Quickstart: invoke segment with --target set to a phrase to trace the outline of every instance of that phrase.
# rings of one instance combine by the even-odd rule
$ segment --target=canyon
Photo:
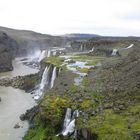
[[[140,102],[139,104],[140,96],[140,37],[106,37],[95,35],[90,35],[86,37],[86,34],[73,34],[61,36],[56,36],[46,35],[29,31],[17,30],[1,27],[0,28],[0,58],[6,58],[0,60],[0,88],[0,120],[1,124],[0,131],[0,139],[7,140],[40,140],[70,140],[74,139],[81,140],[114,140],[112,139],[121,140],[139,140],[140,138]],[[4,120],[8,120],[7,124]]]

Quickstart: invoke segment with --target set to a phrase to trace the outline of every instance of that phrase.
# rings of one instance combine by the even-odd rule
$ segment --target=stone
[[[20,126],[18,122],[17,125],[16,123],[14,127],[15,129],[20,128]]]

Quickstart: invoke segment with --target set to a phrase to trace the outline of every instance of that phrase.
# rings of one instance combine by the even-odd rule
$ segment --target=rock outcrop
[[[2,32],[0,32],[0,72],[9,71],[13,69],[12,64],[12,60],[15,56],[17,49],[17,45],[16,41],[9,37],[6,33]]]
[[[5,87],[9,86],[13,86],[12,87],[21,89],[27,91],[25,92],[29,92],[32,91],[35,87],[39,79],[38,73],[34,74],[32,74],[24,76],[18,76],[11,78],[6,78],[0,79],[0,86],[7,86]]]

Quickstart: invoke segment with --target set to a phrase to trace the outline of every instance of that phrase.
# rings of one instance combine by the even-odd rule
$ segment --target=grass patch
[[[43,63],[49,64],[47,63],[52,64],[58,67],[61,67],[62,63],[63,65],[64,59],[65,58],[59,57],[48,57],[50,58],[46,58],[42,60],[42,64]]]
[[[76,67],[76,71],[77,70],[82,73],[88,73],[89,69],[88,68],[84,68]]]

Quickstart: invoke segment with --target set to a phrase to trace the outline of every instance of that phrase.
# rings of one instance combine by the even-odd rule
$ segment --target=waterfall
[[[67,136],[69,134],[73,133],[75,129],[75,119],[72,119],[72,112],[71,108],[67,108],[67,109],[64,121],[62,134],[63,136]]]
[[[72,112],[71,108],[67,108],[67,110],[65,116],[63,127],[63,131],[61,132],[65,131],[66,128],[69,124],[71,120],[71,112]]]
[[[93,52],[95,48],[93,47],[89,52],[89,53]]]
[[[65,116],[63,127],[63,129],[61,133],[56,136],[60,136],[58,135],[69,136],[67,135],[72,134],[75,130],[76,132],[75,127],[75,118],[79,117],[80,113],[79,115],[79,110],[75,110],[72,114],[72,112],[71,108],[67,108],[67,110]]]
[[[54,81],[56,77],[56,67],[53,68],[53,69],[51,81],[50,86],[50,88],[52,88],[54,84]]]
[[[68,136],[66,135],[73,133],[75,130],[75,119],[73,119],[66,128],[65,131],[62,132],[63,137],[64,136]]]
[[[47,54],[47,57],[50,57],[51,55],[51,50],[49,50]]]
[[[128,49],[133,47],[134,45],[135,44],[131,44],[131,45],[124,49]]]
[[[40,53],[42,54],[39,56],[38,62],[42,62],[40,61],[43,60],[46,56],[46,50],[44,50]]]
[[[49,67],[47,66],[44,71],[42,77],[42,79],[40,85],[40,89],[43,90],[46,84],[47,86],[49,82],[48,80],[48,76],[50,76],[48,74],[50,69],[50,65]]]
[[[110,55],[115,56],[116,56],[116,55],[118,51],[117,49],[113,49],[112,54]]]
[[[48,81],[49,77],[48,79],[49,76],[50,66],[48,67],[47,65],[43,73],[41,82],[38,90],[37,91],[35,96],[34,97],[35,100],[38,100],[42,95],[44,91],[45,86],[48,85],[49,85],[49,79]]]

